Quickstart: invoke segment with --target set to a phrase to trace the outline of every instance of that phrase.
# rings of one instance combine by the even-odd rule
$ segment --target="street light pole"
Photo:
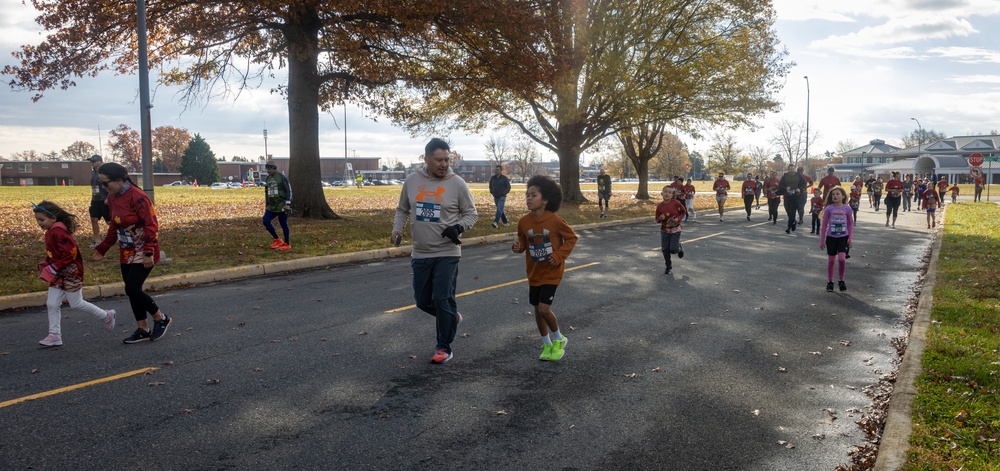
[[[915,121],[917,123],[918,127],[918,157],[920,153],[922,145],[922,140],[923,136],[922,127],[917,119],[911,117],[910,119]]]
[[[144,0],[137,0],[137,22],[140,101],[141,154],[142,164],[143,189],[147,194],[151,202],[155,202],[152,161],[151,136],[151,124],[150,111],[152,107],[150,102],[147,39],[146,12]]]
[[[807,107],[806,132],[805,155],[805,171],[809,172],[808,164],[809,158],[809,129],[810,107],[810,93],[809,80],[808,76],[804,76],[807,84]]]

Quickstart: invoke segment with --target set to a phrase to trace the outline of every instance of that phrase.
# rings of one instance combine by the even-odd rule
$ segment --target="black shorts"
[[[529,286],[529,303],[533,306],[538,306],[539,302],[549,305],[553,305],[554,297],[558,285],[541,285],[539,286]]]
[[[110,209],[105,201],[100,201],[92,200],[89,209],[89,214],[91,219],[103,219],[107,222],[111,221],[110,220]]]
[[[849,237],[832,237],[826,236],[826,244],[827,252],[829,256],[836,256],[840,252],[848,252],[848,241]]]
[[[598,198],[599,202],[602,201],[609,202],[611,196],[611,192],[605,193],[598,192]]]

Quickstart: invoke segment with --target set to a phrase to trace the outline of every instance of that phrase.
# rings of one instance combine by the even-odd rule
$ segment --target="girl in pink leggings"
[[[846,192],[840,187],[835,187],[827,193],[826,206],[823,212],[821,232],[822,236],[820,245],[821,249],[826,249],[828,254],[828,282],[825,290],[832,292],[834,288],[833,278],[835,260],[839,266],[839,290],[845,292],[847,288],[844,279],[847,251],[851,247],[854,223],[852,209],[844,203],[847,199]]]

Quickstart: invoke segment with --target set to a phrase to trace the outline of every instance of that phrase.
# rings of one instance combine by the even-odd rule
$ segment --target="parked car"
[[[331,185],[335,187],[341,187],[346,186],[343,180],[335,180],[331,182]]]
[[[212,184],[210,188],[214,190],[221,189],[228,189],[230,188],[228,184],[224,182],[216,182]]]
[[[228,185],[231,188],[237,188],[235,189],[243,188],[243,186],[242,182],[229,182]]]
[[[329,183],[325,181],[321,181],[321,185],[324,187],[330,187],[333,186]]]
[[[185,186],[185,183],[181,181],[176,181],[169,183],[162,186]]]

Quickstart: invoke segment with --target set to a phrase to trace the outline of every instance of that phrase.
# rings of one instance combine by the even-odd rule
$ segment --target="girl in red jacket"
[[[72,233],[78,228],[74,217],[52,202],[43,201],[37,205],[33,205],[34,216],[40,228],[45,231],[46,260],[39,264],[40,277],[49,283],[47,302],[49,333],[39,344],[48,347],[63,345],[61,334],[61,305],[64,299],[69,301],[70,307],[93,315],[103,321],[105,332],[111,332],[115,324],[115,311],[102,309],[95,305],[84,300],[82,291],[84,272],[82,258]]]

